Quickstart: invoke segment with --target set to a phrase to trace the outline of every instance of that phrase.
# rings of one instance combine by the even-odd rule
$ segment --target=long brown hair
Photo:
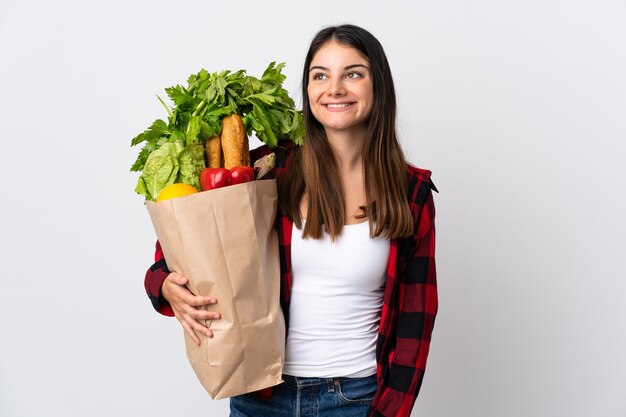
[[[299,204],[305,192],[308,198],[307,218],[302,235],[320,239],[324,230],[334,239],[341,233],[346,217],[343,189],[339,173],[339,164],[334,151],[327,138],[323,127],[312,114],[308,97],[309,69],[312,59],[322,46],[333,39],[344,45],[357,49],[369,62],[372,77],[374,102],[372,112],[368,121],[367,134],[363,151],[364,181],[367,201],[362,217],[369,217],[370,237],[381,236],[392,239],[410,235],[413,230],[413,222],[407,199],[407,180],[406,163],[396,135],[396,102],[394,86],[390,68],[382,46],[374,36],[364,29],[353,25],[340,25],[326,28],[317,33],[312,41],[305,60],[302,80],[303,114],[305,129],[305,138],[303,147],[294,151],[285,174],[279,181],[279,208],[291,218],[299,229],[303,227]]]

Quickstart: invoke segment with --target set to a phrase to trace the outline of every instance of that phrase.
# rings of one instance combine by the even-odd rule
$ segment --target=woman
[[[279,149],[275,171],[279,192],[279,218],[277,222],[281,245],[281,302],[288,328],[283,384],[273,388],[270,398],[254,393],[231,398],[231,416],[292,416],[297,412],[323,416],[409,416],[422,382],[437,305],[434,253],[435,242],[433,190],[429,172],[406,164],[395,130],[396,101],[391,72],[382,46],[369,32],[352,24],[322,29],[313,39],[305,61],[303,77],[303,110],[306,133],[304,147]],[[157,262],[146,274],[146,288],[157,310],[176,317],[196,343],[200,344],[199,333],[212,337],[212,332],[199,321],[220,318],[218,313],[197,309],[218,301],[209,297],[194,296],[186,289],[187,278],[167,270],[161,254],[157,253]],[[269,152],[265,147],[251,152],[251,160]]]

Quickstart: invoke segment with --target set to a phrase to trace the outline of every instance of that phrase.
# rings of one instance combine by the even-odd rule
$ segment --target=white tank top
[[[293,226],[291,248],[291,255],[293,279],[290,309],[290,321],[286,349],[284,373],[292,376],[325,378],[336,377],[362,377],[376,374],[376,362],[375,353],[380,314],[383,300],[384,285],[390,248],[389,241],[381,237],[370,239],[368,221],[357,224],[344,226],[342,233],[333,243],[327,233],[319,240],[310,238],[302,239],[300,230]]]

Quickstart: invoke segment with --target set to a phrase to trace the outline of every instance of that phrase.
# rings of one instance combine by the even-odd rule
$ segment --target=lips
[[[329,103],[323,104],[324,106],[325,107],[332,110],[338,110],[346,108],[351,106],[355,104],[355,102],[346,102],[344,103]]]

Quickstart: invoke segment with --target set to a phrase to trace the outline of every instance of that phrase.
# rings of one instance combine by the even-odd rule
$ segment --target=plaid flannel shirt
[[[369,417],[409,417],[422,383],[438,304],[435,263],[435,229],[434,220],[435,212],[432,191],[437,191],[430,179],[430,171],[424,170],[407,165],[408,185],[408,198],[415,225],[415,232],[411,237],[391,240],[383,304],[380,320],[376,353],[378,389],[368,412]],[[280,247],[281,277],[281,306],[288,327],[292,282],[290,243],[292,232],[292,220],[279,213],[277,223]],[[161,285],[169,273],[160,246],[157,241],[155,262],[146,273],[145,287],[155,309],[162,314],[172,316],[174,312],[161,294]],[[277,152],[276,167],[270,176],[279,180],[287,165],[289,146]],[[265,146],[251,151],[251,162],[273,151]]]

